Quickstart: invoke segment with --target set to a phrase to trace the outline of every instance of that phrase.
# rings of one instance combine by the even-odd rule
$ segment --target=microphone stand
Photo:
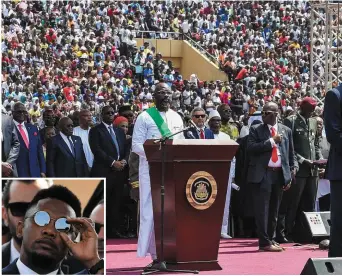
[[[161,182],[161,253],[159,257],[160,262],[156,264],[149,268],[145,268],[141,275],[147,275],[155,273],[164,272],[175,273],[173,272],[186,273],[190,273],[197,274],[200,272],[196,270],[182,270],[168,269],[166,262],[164,259],[164,215],[165,209],[164,211],[165,195],[165,165],[166,153],[165,149],[166,145],[166,141],[176,135],[181,133],[191,127],[187,127],[177,132],[154,141],[155,144],[160,143],[160,149],[162,152],[162,159]]]

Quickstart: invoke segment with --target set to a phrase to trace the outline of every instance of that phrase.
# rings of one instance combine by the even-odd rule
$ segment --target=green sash
[[[169,129],[167,124],[162,117],[156,107],[152,107],[146,110],[146,111],[151,117],[156,124],[163,138],[164,137],[171,135],[172,133]]]

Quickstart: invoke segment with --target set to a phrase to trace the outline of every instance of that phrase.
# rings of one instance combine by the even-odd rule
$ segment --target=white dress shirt
[[[28,267],[24,264],[21,262],[20,257],[16,263],[20,275],[40,275]],[[46,274],[47,275],[57,275],[58,271],[58,269],[56,270]]]
[[[66,135],[61,132],[60,133],[60,134],[63,139],[67,145],[71,153],[73,153],[73,151],[70,144],[70,141],[71,139],[72,143],[74,142],[72,140],[70,136],[70,140],[68,138]]]
[[[27,137],[29,143],[29,137],[28,132],[27,130],[24,122],[21,124],[15,120],[13,120],[13,121],[15,125],[18,130],[18,131],[20,135],[20,132],[19,125],[23,126],[21,127],[24,131]]]
[[[277,152],[278,158],[277,162],[273,162],[271,157],[268,166],[271,167],[282,167],[281,160],[281,155],[278,144],[276,144],[273,138],[270,138],[270,141],[272,145],[272,148],[275,147],[277,148]],[[274,126],[268,125],[271,135],[272,133],[271,127],[272,129],[272,126],[275,130],[277,135],[278,133],[278,125],[277,122]]]
[[[11,239],[10,244],[10,263],[12,263],[12,262],[20,257],[20,255],[19,251],[15,248],[14,244],[13,239]]]
[[[93,166],[93,162],[94,158],[93,154],[90,148],[89,141],[89,136],[90,128],[88,128],[88,130],[83,129],[79,126],[74,128],[73,133],[75,136],[79,136],[81,139],[83,144],[83,148],[86,158],[88,166],[89,167],[91,168]]]

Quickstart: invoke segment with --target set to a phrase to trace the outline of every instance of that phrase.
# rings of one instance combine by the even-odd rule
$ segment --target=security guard
[[[299,164],[299,169],[293,181],[293,185],[288,191],[284,193],[278,216],[278,221],[276,235],[277,242],[281,243],[292,242],[295,232],[302,226],[303,218],[303,212],[313,212],[315,208],[315,204],[318,181],[318,170],[315,164],[315,160],[323,159],[320,147],[320,141],[321,137],[317,130],[317,119],[311,118],[316,106],[316,101],[310,97],[305,97],[301,102],[299,111],[285,119],[284,124],[292,130],[293,140],[295,153]]]

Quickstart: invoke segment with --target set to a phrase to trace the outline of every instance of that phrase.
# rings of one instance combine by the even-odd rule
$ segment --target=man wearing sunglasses
[[[200,107],[196,107],[198,108],[194,108],[191,114],[192,120],[195,126],[188,129],[188,130],[184,131],[184,135],[185,139],[214,139],[214,135],[212,131],[209,128],[205,127],[205,124],[207,116],[204,109]]]
[[[28,208],[23,219],[18,223],[16,235],[23,240],[19,258],[14,261],[2,270],[2,274],[23,275],[48,274],[62,274],[61,269],[61,265],[64,258],[70,253],[84,265],[87,269],[80,272],[77,274],[103,274],[104,270],[104,263],[100,258],[97,251],[97,236],[91,219],[81,218],[81,205],[77,197],[69,190],[65,187],[56,185],[48,189],[42,190],[36,194]],[[77,235],[80,235],[80,242],[75,242]]]
[[[42,179],[37,180],[8,180],[5,185],[3,191],[3,198],[2,217],[5,225],[9,228],[12,238],[9,243],[5,243],[2,247],[2,268],[6,266],[17,258],[19,257],[20,248],[22,243],[22,240],[16,236],[16,229],[18,222],[22,220],[28,208],[29,204],[37,193],[42,189],[47,189],[50,185],[48,180]]]
[[[102,122],[91,129],[89,133],[89,141],[90,147],[94,155],[94,160],[91,172],[91,177],[106,177],[107,195],[107,222],[107,237],[116,238],[126,238],[119,227],[123,224],[123,216],[120,211],[123,201],[124,185],[127,179],[127,167],[130,149],[126,141],[126,136],[123,129],[114,127],[113,125],[114,115],[114,109],[110,106],[104,106],[101,113],[102,118]]]
[[[26,122],[28,113],[23,103],[18,102],[13,105],[13,119],[15,127],[16,132],[19,139],[20,144],[20,148],[19,155],[16,161],[17,172],[19,177],[45,177],[46,171],[46,165],[42,145],[37,127],[33,125]]]
[[[253,198],[253,203],[259,241],[259,251],[280,252],[284,250],[274,241],[278,212],[283,192],[289,190],[293,178],[298,168],[297,160],[295,155],[291,129],[277,122],[278,106],[275,102],[267,102],[263,108],[262,115],[263,124],[255,125],[251,126],[247,142],[247,150],[250,159],[248,169],[247,181],[251,183]]]

